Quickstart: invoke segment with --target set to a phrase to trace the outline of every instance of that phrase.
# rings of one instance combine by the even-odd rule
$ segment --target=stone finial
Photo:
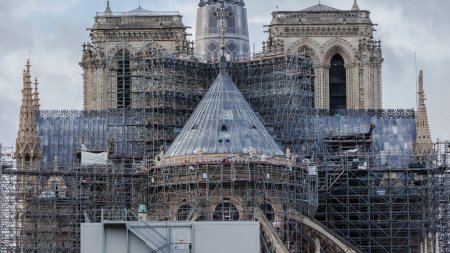
[[[427,110],[425,102],[426,99],[424,90],[423,73],[422,69],[419,74],[418,81],[418,105],[417,110],[415,114],[416,118],[416,134],[415,155],[419,155],[430,152],[432,149],[432,143],[431,134],[428,121]]]
[[[357,3],[357,0],[354,0],[354,3],[352,7],[351,11],[359,11],[360,9]]]
[[[110,1],[107,1],[107,5],[105,10],[104,12],[104,16],[113,16],[112,9],[111,11],[110,5]]]
[[[425,96],[423,80],[423,71],[421,70],[419,74],[418,86],[419,103],[422,102],[423,104],[426,99]]]

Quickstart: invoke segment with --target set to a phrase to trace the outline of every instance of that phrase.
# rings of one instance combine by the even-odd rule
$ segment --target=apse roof
[[[301,10],[301,12],[330,12],[339,11],[341,10],[322,4],[318,4],[311,7]]]
[[[246,154],[250,151],[269,156],[276,156],[284,154],[273,138],[268,132],[265,127],[226,72],[223,66],[221,72],[201,101],[180,133],[167,151],[165,157],[167,158],[203,154]]]

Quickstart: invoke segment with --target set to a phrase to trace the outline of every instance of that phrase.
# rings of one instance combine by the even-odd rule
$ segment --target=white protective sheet
[[[81,159],[81,165],[91,165],[95,164],[106,165],[107,163],[108,157],[108,153],[106,152],[98,153],[94,153],[83,151],[82,150]]]

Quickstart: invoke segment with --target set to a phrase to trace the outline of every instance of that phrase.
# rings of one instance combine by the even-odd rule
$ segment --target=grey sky
[[[21,100],[22,70],[31,50],[32,76],[40,79],[41,104],[43,109],[82,109],[82,72],[78,64],[81,58],[81,43],[89,41],[87,28],[92,25],[95,12],[104,10],[106,0],[0,0],[0,31],[2,35],[0,42],[0,142],[7,146],[14,145],[18,124],[18,114]],[[448,11],[450,7],[450,0],[358,0],[359,7],[370,11],[373,22],[378,24],[376,36],[383,41],[384,64],[383,69],[383,108],[415,108],[416,88],[414,52],[417,52],[417,67],[424,70],[425,89],[433,139],[450,140],[450,112],[450,86],[447,81],[450,76],[450,31]],[[279,10],[298,10],[317,4],[319,0],[246,0],[249,17],[251,44],[255,44],[257,50],[261,48],[261,42],[267,38],[262,25],[269,24],[271,17],[270,13],[278,6]],[[198,0],[141,0],[142,7],[151,10],[177,10],[182,13],[185,25],[194,27]],[[112,11],[127,11],[137,7],[140,0],[111,0]],[[322,0],[323,3],[339,9],[350,9],[354,0]]]

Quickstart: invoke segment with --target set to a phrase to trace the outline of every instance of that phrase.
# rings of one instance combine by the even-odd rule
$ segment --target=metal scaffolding
[[[169,53],[155,48],[131,57],[124,47],[107,62],[107,96],[108,106],[117,117],[108,123],[108,141],[120,146],[122,151],[135,159],[145,157],[152,159],[171,144],[219,72],[219,62],[203,62],[191,54],[181,53]],[[292,55],[260,55],[250,59],[235,59],[229,64],[228,72],[253,108],[261,117],[268,128],[272,130],[277,142],[285,148],[289,148],[297,153],[306,153],[311,151],[316,137],[314,115],[313,67],[311,61]]]
[[[52,166],[54,170],[17,170],[13,168],[1,169],[1,183],[2,187],[1,200],[2,228],[1,235],[2,241],[1,252],[80,252],[80,224],[105,220],[136,220],[137,216],[135,208],[142,199],[140,187],[144,185],[144,177],[130,168],[118,165],[98,166],[86,166],[74,165],[70,167],[60,167]],[[22,193],[16,186],[19,177],[31,190]],[[133,189],[140,193],[133,194]]]
[[[306,234],[299,221],[291,218],[290,207],[300,213],[311,216],[316,212],[317,204],[317,175],[309,165],[292,163],[288,160],[269,158],[263,162],[259,157],[245,156],[231,156],[226,158],[207,155],[201,155],[187,162],[173,161],[161,161],[149,170],[148,194],[149,220],[170,221],[224,221],[253,220],[255,207],[264,213],[268,223],[272,225],[280,239],[291,252],[304,252],[309,243],[305,243]]]
[[[441,244],[441,252],[448,252],[446,248],[450,238],[447,230],[449,225],[446,210],[448,210],[448,164],[442,162],[438,165],[435,161],[448,161],[444,152],[438,157],[438,152],[423,155],[414,159],[407,154],[391,154],[397,162],[399,156],[404,155],[410,157],[399,160],[411,162],[398,166],[398,161],[394,166],[389,163],[389,156],[383,164],[378,161],[373,151],[373,124],[364,132],[356,130],[352,133],[348,131],[330,133],[325,138],[323,160],[319,167],[319,207],[316,218],[330,228],[357,246],[365,252],[435,252],[436,244]],[[436,146],[437,152],[442,144]]]
[[[292,252],[309,252],[314,249],[316,234],[311,227],[304,226],[299,222],[301,215],[314,216],[336,234],[361,248],[365,252],[415,252],[431,245],[439,238],[442,252],[450,252],[449,206],[450,198],[449,148],[447,143],[437,143],[434,152],[415,160],[406,150],[396,154],[381,154],[374,151],[373,125],[363,128],[341,129],[341,114],[339,114],[339,132],[327,132],[322,128],[335,123],[334,115],[314,111],[314,76],[312,62],[294,55],[262,54],[249,59],[234,59],[228,66],[228,72],[249,103],[281,147],[300,157],[291,155],[295,165],[277,163],[275,157],[254,159],[249,156],[207,159],[201,155],[177,164],[164,164],[155,162],[174,140],[219,72],[218,62],[205,62],[187,53],[170,53],[157,49],[133,55],[124,48],[107,61],[106,93],[109,109],[102,112],[40,111],[37,122],[43,156],[40,171],[24,169],[19,171],[3,162],[0,178],[1,252],[80,252],[80,224],[84,222],[100,222],[104,220],[138,220],[137,205],[144,203],[150,208],[149,218],[156,220],[203,220],[258,219],[264,224],[263,243],[280,241]],[[373,112],[381,126],[387,120],[386,128],[395,129],[390,132],[379,132],[381,138],[399,137],[398,131],[411,132],[414,125],[413,113],[406,111],[378,111],[371,112],[349,111],[346,120],[351,121],[362,115],[358,122],[372,122],[368,115]],[[80,165],[80,152],[85,146],[89,152],[108,152],[108,165],[84,166]],[[17,187],[19,177],[34,191],[21,193]],[[340,252],[328,244],[323,244],[322,249],[328,252]],[[271,252],[271,245],[263,245],[267,252]],[[56,156],[57,164],[50,164]]]

